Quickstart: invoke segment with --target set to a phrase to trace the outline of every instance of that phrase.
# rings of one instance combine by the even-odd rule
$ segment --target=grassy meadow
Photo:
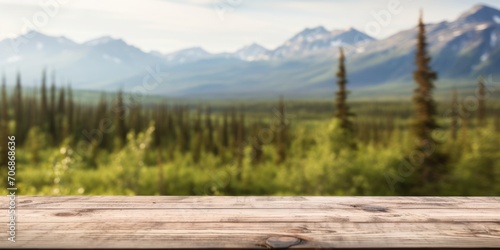
[[[2,139],[11,134],[16,136],[16,179],[19,194],[24,195],[423,195],[500,195],[500,101],[490,98],[485,100],[485,107],[480,110],[478,98],[473,95],[463,95],[453,102],[451,97],[439,100],[437,121],[440,127],[432,133],[437,143],[426,152],[417,152],[414,148],[415,141],[410,130],[414,114],[414,107],[409,96],[407,101],[389,101],[385,102],[369,100],[348,101],[354,130],[352,134],[345,134],[334,116],[334,97],[330,100],[293,100],[281,99],[263,101],[187,103],[177,104],[157,98],[152,101],[138,101],[123,93],[109,93],[94,97],[94,101],[76,101],[72,89],[51,87],[25,90],[19,85],[8,94],[4,87],[2,95]],[[418,181],[425,171],[419,158],[423,154],[443,156],[438,167],[442,176],[426,182]],[[0,172],[1,180],[7,179],[7,168]],[[0,150],[4,156],[7,150],[2,143]]]

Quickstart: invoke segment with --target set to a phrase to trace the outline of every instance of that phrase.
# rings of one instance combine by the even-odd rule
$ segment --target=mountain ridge
[[[295,34],[274,49],[268,49],[256,43],[243,46],[234,52],[216,53],[212,54],[200,47],[188,48],[171,53],[147,52],[127,43],[122,39],[105,36],[93,39],[80,44],[62,36],[58,37],[48,36],[35,31],[27,34],[32,37],[29,43],[20,44],[18,53],[8,52],[13,43],[7,39],[0,41],[0,65],[10,74],[19,68],[23,76],[36,85],[41,75],[41,69],[47,67],[55,68],[63,78],[71,79],[76,88],[89,89],[113,89],[141,84],[149,68],[160,65],[166,73],[161,73],[162,82],[155,94],[172,95],[202,95],[206,93],[226,95],[240,95],[276,92],[294,94],[314,95],[327,93],[333,91],[334,81],[333,69],[336,63],[337,47],[344,46],[348,59],[348,72],[352,88],[373,87],[397,81],[406,82],[411,81],[411,73],[413,65],[413,53],[416,28],[401,31],[385,39],[377,40],[353,28],[342,30],[328,30],[322,26],[306,28]],[[426,24],[428,35],[429,48],[433,58],[432,64],[444,79],[472,78],[480,74],[495,74],[499,63],[500,29],[500,11],[485,5],[477,5],[461,14],[455,21]]]

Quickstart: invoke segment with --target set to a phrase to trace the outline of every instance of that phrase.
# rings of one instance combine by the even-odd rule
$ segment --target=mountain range
[[[275,49],[268,49],[256,43],[245,46],[234,52],[212,54],[199,47],[185,49],[172,53],[146,52],[122,40],[106,36],[82,43],[77,43],[65,37],[55,37],[32,31],[17,38],[10,38],[0,41],[0,66],[10,78],[19,70],[25,85],[39,86],[43,68],[55,71],[57,80],[70,81],[74,89],[99,90],[108,91],[122,89],[131,91],[134,87],[148,84],[150,93],[155,95],[228,98],[274,96],[278,94],[301,97],[331,96],[335,88],[335,70],[339,46],[346,50],[349,87],[367,95],[383,91],[394,93],[407,91],[411,86],[417,28],[401,31],[385,39],[377,40],[353,28],[345,30],[328,30],[321,26],[306,29],[296,34]],[[451,22],[445,21],[426,25],[430,53],[433,57],[432,66],[438,73],[443,84],[466,84],[480,75],[500,76],[500,10],[484,5],[476,5]],[[152,81],[157,81],[153,88]]]

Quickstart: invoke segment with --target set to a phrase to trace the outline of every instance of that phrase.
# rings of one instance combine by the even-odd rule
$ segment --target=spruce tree
[[[75,138],[75,140],[80,138],[82,129],[84,129],[82,125],[81,116],[82,118],[82,111],[83,107],[82,107],[81,103],[75,103],[73,109],[74,109],[73,114],[73,120],[72,125],[73,131]]]
[[[168,154],[168,156],[170,160],[174,160],[175,156],[174,152],[177,144],[178,135],[176,132],[176,130],[174,118],[174,114],[173,110],[169,110],[168,107],[165,107],[166,113],[167,111],[166,118],[167,116],[166,127],[166,147]]]
[[[179,124],[180,133],[179,136],[179,144],[180,152],[185,153],[187,153],[190,149],[190,140],[191,136],[190,131],[189,112],[187,108],[182,106],[179,110]]]
[[[201,115],[201,109],[202,108],[198,107],[194,127],[194,139],[193,144],[194,142],[192,156],[194,162],[196,163],[200,162],[203,139],[202,127],[201,122],[202,124]]]
[[[50,90],[50,99],[48,117],[47,117],[49,121],[49,134],[51,135],[52,141],[54,146],[57,145],[58,139],[58,132],[56,126],[56,121],[57,111],[55,106],[56,100],[55,76],[53,76],[53,79]]]
[[[498,111],[496,112],[495,123],[495,128],[497,132],[500,132],[500,111]]]
[[[46,74],[46,70],[44,69],[42,73],[41,86],[40,92],[41,92],[41,100],[40,106],[41,110],[40,114],[41,118],[41,128],[43,129],[47,129],[46,124],[45,126],[45,121],[47,121],[49,115],[48,110],[48,104],[47,93]]]
[[[73,93],[70,84],[67,89],[67,96],[68,94],[67,103],[67,112],[66,119],[68,135],[72,135],[74,132],[74,116],[75,118],[74,112],[75,110],[73,97]]]
[[[183,107],[183,118],[184,118],[182,127],[183,131],[183,135],[185,143],[184,145],[185,147],[182,151],[186,153],[189,152],[191,148],[191,134],[190,117],[189,110],[186,106],[184,109]]]
[[[216,143],[214,140],[213,147],[213,153],[216,157],[217,156],[222,152],[221,146],[218,142],[221,140],[218,140]],[[216,133],[215,131],[219,131],[217,133],[217,139],[221,139],[219,138],[221,137],[220,133],[221,131],[219,119],[215,119],[214,121],[214,133]]]
[[[279,103],[278,106],[278,117],[277,117],[279,122],[278,126],[274,129],[276,129],[276,145],[277,159],[277,163],[279,164],[283,163],[286,159],[287,140],[286,135],[287,137],[287,128],[285,120],[285,106],[284,102],[283,97],[280,97]]]
[[[231,110],[230,123],[229,127],[230,133],[229,132],[230,143],[230,147],[233,161],[237,161],[238,159],[239,146],[238,143],[238,122],[236,109],[233,107]]]
[[[140,103],[138,102],[133,102],[131,105],[130,109],[129,120],[129,124],[130,130],[136,132],[134,133],[138,133],[141,132],[143,128],[142,129],[141,109],[142,109]]]
[[[422,16],[420,16],[418,27],[418,38],[416,56],[416,69],[414,72],[413,76],[417,86],[414,92],[413,100],[416,112],[412,129],[415,137],[418,141],[416,150],[425,151],[433,143],[435,143],[431,135],[432,131],[438,128],[435,118],[436,114],[437,114],[435,101],[433,99],[434,80],[437,80],[437,73],[432,70],[430,66],[431,58],[428,54],[427,50],[427,46],[425,26],[423,22]]]
[[[456,89],[454,88],[452,91],[451,113],[451,119],[452,117],[451,126],[451,138],[453,142],[456,142],[457,138],[458,122],[458,94]]]
[[[1,116],[0,118],[3,126],[4,125],[8,125],[8,104],[7,97],[6,84],[6,80],[5,75],[3,75],[2,80],[1,94],[2,102]],[[7,134],[4,135],[7,136]]]
[[[386,126],[386,136],[385,140],[386,145],[387,147],[392,139],[392,138],[394,131],[394,117],[393,113],[390,113],[388,116]]]
[[[3,140],[6,140],[9,135],[10,137],[8,124],[9,123],[8,112],[8,106],[6,88],[6,82],[5,75],[3,75],[2,79],[1,96],[2,100],[2,104],[0,120],[0,135]],[[8,157],[8,152],[7,143],[2,143],[2,145],[0,145],[0,166],[5,167],[3,166],[7,167]],[[1,170],[4,171],[3,167]]]
[[[228,126],[228,116],[227,112],[224,112],[223,117],[223,122],[221,130],[221,137],[222,141],[221,142],[222,146],[224,149],[228,148],[229,144]]]
[[[22,90],[21,81],[21,77],[20,73],[17,73],[16,80],[16,82],[13,100],[14,104],[15,129],[16,144],[22,145],[25,137],[24,124],[23,115],[24,117],[23,109]]]
[[[205,151],[211,153],[216,154],[216,149],[214,146],[214,130],[212,122],[211,114],[211,110],[210,107],[207,107],[205,113],[205,125],[207,133],[206,136],[207,136],[205,140]]]
[[[439,127],[435,119],[437,114],[436,105],[433,96],[434,83],[437,79],[437,74],[430,66],[431,58],[427,50],[427,46],[425,26],[423,22],[422,13],[419,19],[417,41],[416,56],[415,60],[416,68],[413,75],[415,82],[417,86],[414,92],[413,101],[415,110],[414,119],[412,126],[412,131],[415,141],[415,152],[418,152],[419,160],[410,159],[415,168],[414,173],[410,176],[408,181],[404,182],[405,194],[414,194],[418,195],[427,194],[435,194],[438,190],[439,181],[444,175],[446,171],[445,163],[447,156],[439,152],[437,143],[432,136],[433,131]]]
[[[460,119],[460,132],[461,142],[462,146],[466,146],[468,142],[468,111],[464,104],[462,105],[460,109],[460,114],[461,112]]]
[[[40,124],[42,124],[41,119],[42,121],[40,114],[41,114],[41,110],[38,98],[40,92],[36,87],[32,89],[32,93],[30,99],[32,99],[34,101],[33,106],[29,105],[29,110],[31,110],[31,117],[32,123],[28,123],[30,124],[28,131],[29,133],[29,128],[30,130],[32,126],[36,126],[40,127]]]
[[[173,145],[176,140],[177,132],[176,134],[175,128],[174,115],[172,110],[169,110],[168,106],[164,105],[165,114],[166,120],[166,125],[165,129],[166,133],[166,142],[167,146],[172,145]],[[171,152],[174,150],[170,150]]]
[[[263,157],[263,147],[262,149],[263,144],[260,138],[260,123],[254,123],[252,126],[252,135],[250,138],[250,142],[252,147],[251,156],[251,161],[253,165],[260,163]]]
[[[340,55],[339,56],[339,62],[337,74],[336,73],[337,79],[338,90],[336,93],[336,110],[335,117],[340,121],[340,125],[342,129],[349,132],[353,132],[353,125],[349,118],[351,115],[349,111],[349,108],[346,103],[347,99],[348,92],[346,88],[347,82],[346,76],[345,59],[343,48],[340,48],[339,51]]]
[[[58,105],[57,112],[62,115],[63,114],[65,113],[65,92],[64,88],[60,88],[59,90]]]
[[[229,135],[231,146],[233,150],[234,154],[236,154],[237,140],[238,127],[237,120],[237,116],[235,108],[233,107],[231,110],[230,123],[229,127],[230,131],[230,135]]]
[[[57,123],[59,127],[60,133],[59,143],[63,142],[66,137],[68,136],[67,125],[64,120],[65,114],[65,92],[64,88],[59,88],[59,93],[57,109],[58,116],[57,117]]]
[[[99,145],[100,147],[108,150],[112,150],[112,143],[108,134],[110,128],[108,127],[113,127],[113,125],[105,124],[110,121],[108,121],[108,114],[109,116],[107,97],[105,93],[102,93],[100,99],[95,117],[95,121],[93,127],[101,129],[103,133],[102,140],[101,144]]]
[[[120,148],[125,145],[126,141],[127,133],[125,122],[125,117],[126,113],[125,109],[125,105],[123,101],[123,92],[120,90],[117,94],[117,98],[116,105],[114,108],[115,118],[116,130],[115,137],[117,141],[118,145],[116,145]]]
[[[245,127],[245,120],[244,113],[243,110],[240,114],[240,118],[238,122],[237,137],[236,142],[237,140],[236,147],[236,155],[238,170],[236,177],[239,182],[242,178],[243,166],[244,151],[244,147]]]
[[[486,93],[484,79],[482,76],[478,79],[477,85],[478,84],[478,111],[478,117],[477,115],[478,122],[478,126],[481,127],[485,125],[486,109],[486,103],[485,105],[486,97]]]
[[[162,143],[161,139],[164,132],[164,117],[165,113],[164,110],[164,106],[160,104],[159,103],[155,110],[155,118],[154,123],[155,121],[154,140],[154,145],[158,148],[160,148]],[[161,154],[161,151],[158,151],[159,154]]]

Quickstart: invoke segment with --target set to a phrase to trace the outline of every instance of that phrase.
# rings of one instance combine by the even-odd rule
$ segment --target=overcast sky
[[[419,9],[423,8],[426,22],[436,22],[444,20],[453,20],[476,4],[483,3],[500,9],[500,0],[484,0],[480,2],[471,0],[301,0],[125,0],[0,0],[0,39],[20,35],[28,29],[34,29],[49,35],[65,36],[77,42],[81,42],[105,35],[123,39],[129,43],[137,46],[146,51],[157,50],[165,53],[189,47],[200,46],[211,52],[229,52],[254,42],[261,44],[269,49],[273,49],[298,32],[308,27],[323,26],[329,30],[353,27],[380,39],[404,29],[410,28],[416,24]],[[378,21],[372,13],[391,13],[390,22]],[[391,2],[395,2],[392,8],[387,7]]]

